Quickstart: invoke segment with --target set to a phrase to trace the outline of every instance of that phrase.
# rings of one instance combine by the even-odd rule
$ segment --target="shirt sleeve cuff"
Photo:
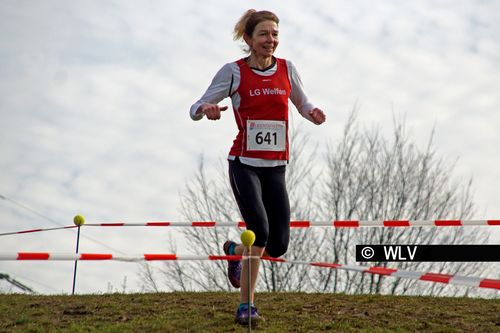
[[[302,105],[299,111],[300,114],[306,119],[313,123],[315,123],[311,116],[309,115],[309,111],[315,108],[315,106],[314,105],[310,103],[305,103],[307,104]]]
[[[195,104],[191,106],[190,113],[191,119],[195,121],[201,120],[203,118],[204,114],[202,113],[196,114],[196,112],[201,105],[201,103],[195,103]]]

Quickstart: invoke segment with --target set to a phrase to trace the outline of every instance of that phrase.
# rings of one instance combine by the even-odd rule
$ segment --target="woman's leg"
[[[285,166],[271,168],[261,179],[262,180],[263,201],[267,214],[269,226],[269,234],[266,249],[266,253],[272,257],[279,257],[285,254],[288,248],[290,233],[290,207],[286,184],[285,174],[286,170]]]
[[[262,202],[269,225],[269,234],[266,247],[252,246],[252,256],[256,256],[260,257],[264,255],[274,257],[278,257],[286,253],[289,243],[290,225],[290,207],[286,184],[285,174],[286,170],[284,166],[266,169],[262,172],[258,172],[259,176],[260,186],[262,190]],[[248,269],[247,262],[244,260],[241,275],[241,284],[240,297],[241,303],[248,302]],[[260,259],[251,259],[251,290],[250,299],[253,303],[255,289],[260,263]],[[240,244],[235,247],[235,255],[247,255],[245,247]]]
[[[252,256],[262,256],[267,242],[268,234],[268,224],[267,215],[262,198],[262,189],[260,172],[255,168],[241,164],[239,161],[230,161],[229,168],[229,173],[231,186],[243,218],[249,230],[252,230],[256,235],[256,239],[252,251]],[[253,302],[255,287],[260,265],[260,259],[251,259],[251,279],[249,283],[248,279],[247,262],[243,261],[240,283],[240,299],[242,304],[248,302],[248,284],[251,288],[250,295],[250,301]],[[241,244],[234,248],[235,255],[246,255],[246,249]]]
[[[248,261],[243,259],[241,276],[240,303],[244,303],[248,302],[249,298],[248,289],[249,284],[248,279]],[[254,300],[254,295],[256,283],[258,276],[260,264],[260,259],[251,259],[250,266],[251,264],[250,291],[250,303],[253,304]],[[251,256],[261,257],[264,252],[264,248],[260,247],[252,246],[251,252]],[[248,255],[247,250],[248,249],[244,249],[243,255]]]

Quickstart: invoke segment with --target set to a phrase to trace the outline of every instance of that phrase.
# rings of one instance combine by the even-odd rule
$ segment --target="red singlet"
[[[288,129],[288,101],[291,90],[291,84],[289,80],[286,60],[277,58],[277,70],[273,75],[263,76],[255,74],[243,58],[237,61],[240,71],[241,79],[237,92],[241,99],[239,108],[234,110],[235,118],[239,131],[228,155],[275,160],[288,160],[289,156]]]

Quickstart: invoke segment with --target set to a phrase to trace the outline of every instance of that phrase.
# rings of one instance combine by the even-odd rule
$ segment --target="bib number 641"
[[[277,133],[273,132],[274,133],[266,132],[258,132],[255,138],[257,144],[261,145],[262,144],[265,142],[266,143],[269,145],[277,145]]]
[[[286,126],[285,121],[263,120],[247,120],[247,151],[285,151],[286,141]]]

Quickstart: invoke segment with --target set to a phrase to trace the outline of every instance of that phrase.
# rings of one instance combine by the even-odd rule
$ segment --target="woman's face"
[[[246,42],[250,47],[252,53],[259,57],[271,57],[276,49],[279,43],[278,36],[278,26],[275,21],[267,20],[260,23],[256,25],[253,33],[250,38],[245,38]]]

